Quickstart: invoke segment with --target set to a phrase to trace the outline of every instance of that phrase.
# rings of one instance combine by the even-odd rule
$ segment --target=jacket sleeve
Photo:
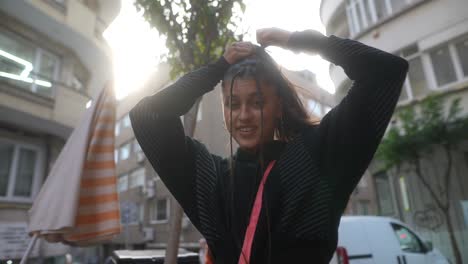
[[[195,185],[197,184],[196,173],[197,163],[196,165],[197,156],[212,157],[201,143],[185,135],[180,117],[190,110],[197,98],[212,90],[221,79],[229,65],[222,56],[218,61],[198,69],[183,76],[173,84],[157,93],[141,100],[130,112],[130,117],[135,136],[146,156],[157,173],[172,194],[178,201],[193,223],[196,224],[197,218]]]
[[[333,36],[327,37],[323,36],[317,40],[317,36],[314,32],[304,31],[292,33],[289,44],[293,50],[304,51],[317,51],[322,57],[343,68],[348,77],[352,80],[352,86],[341,102],[324,116],[319,126],[318,132],[320,144],[319,156],[322,171],[329,181],[336,192],[341,193],[346,201],[364,173],[372,159],[395,109],[408,69],[408,62],[399,57],[353,40],[343,39]]]

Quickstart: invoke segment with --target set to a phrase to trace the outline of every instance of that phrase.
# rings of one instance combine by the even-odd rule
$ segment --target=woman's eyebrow
[[[253,92],[249,94],[248,95],[249,98],[253,98],[251,97],[257,98],[261,98],[262,96],[262,94],[257,91]]]
[[[229,95],[227,95],[224,100],[225,102],[229,102],[231,98],[231,96]],[[232,98],[233,102],[235,100],[239,100],[239,97],[237,95],[233,95]]]

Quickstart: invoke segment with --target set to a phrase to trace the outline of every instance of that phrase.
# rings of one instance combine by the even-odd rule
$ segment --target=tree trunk
[[[462,259],[460,250],[459,250],[457,241],[455,235],[453,226],[451,220],[450,212],[448,211],[450,210],[448,207],[446,211],[444,211],[445,221],[446,219],[447,229],[449,234],[450,240],[454,255],[456,264],[462,264]]]
[[[171,202],[171,208],[170,228],[169,239],[167,243],[165,258],[164,264],[177,264],[177,258],[178,254],[179,242],[181,231],[181,226],[183,211],[179,204],[173,196]],[[203,97],[200,97],[195,103],[188,113],[184,117],[184,131],[186,136],[193,137],[195,131],[198,111],[199,103]]]
[[[454,253],[455,261],[456,264],[462,264],[462,260],[461,255],[455,235],[453,226],[451,221],[450,210],[450,181],[452,161],[452,157],[448,149],[447,155],[448,163],[449,168],[446,171],[444,176],[445,178],[445,187],[446,199],[445,203],[438,197],[434,189],[430,185],[428,181],[424,178],[423,173],[421,169],[420,161],[421,161],[419,157],[413,162],[415,166],[415,171],[417,176],[423,184],[423,185],[429,193],[432,198],[436,203],[436,207],[443,212],[445,220],[447,224],[447,230],[449,234],[452,249]]]
[[[179,240],[181,231],[181,222],[183,213],[182,209],[175,198],[171,196],[171,214],[169,231],[170,233],[169,238],[167,242],[166,252],[164,264],[177,264],[177,260],[179,244]]]

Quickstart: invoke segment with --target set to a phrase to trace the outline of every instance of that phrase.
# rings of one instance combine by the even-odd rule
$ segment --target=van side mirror
[[[427,253],[428,252],[429,252],[433,250],[433,243],[430,241],[426,241],[424,242]]]

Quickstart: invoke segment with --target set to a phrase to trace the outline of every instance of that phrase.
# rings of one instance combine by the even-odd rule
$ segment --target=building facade
[[[144,155],[133,134],[128,113],[139,100],[148,95],[153,94],[169,85],[169,68],[165,65],[160,65],[143,89],[131,94],[119,102],[117,114],[118,120],[116,127],[116,148],[115,153],[119,178],[119,189],[122,212],[122,221],[125,231],[108,246],[112,249],[121,248],[137,249],[150,248],[165,248],[169,235],[169,220],[173,206],[171,194],[160,179]],[[229,135],[224,124],[224,119],[222,111],[221,88],[218,84],[212,92],[205,94],[199,108],[194,138],[201,142],[214,154],[225,157],[230,156]],[[334,106],[334,97],[316,84],[315,75],[308,71],[295,72],[284,69],[282,71],[296,88],[303,103],[315,119],[319,119]],[[183,217],[180,241],[180,247],[197,251],[199,247],[199,241],[202,237],[187,217]]]
[[[88,103],[97,94],[107,81],[113,79],[110,51],[102,36],[103,32],[120,11],[120,1],[80,0],[44,0],[24,1],[0,1],[0,262],[10,259],[16,259],[24,253],[28,241],[27,232],[27,212],[66,140],[86,109]],[[66,253],[76,256],[78,260],[95,261],[96,252],[88,254],[84,251],[75,251],[62,245],[48,244],[40,239],[31,255],[38,261],[54,261],[54,257],[62,256]]]
[[[413,107],[430,95],[439,95],[449,101],[454,98],[461,98],[462,115],[468,114],[468,12],[468,2],[461,0],[323,0],[321,6],[321,17],[329,35],[351,38],[405,58],[409,61],[410,67],[396,111],[405,107]],[[442,212],[434,207],[434,202],[423,182],[410,172],[401,171],[397,173],[383,170],[379,162],[374,159],[367,173],[374,188],[378,214],[398,218],[407,223],[429,240],[449,258],[455,260],[447,226]],[[468,216],[467,212],[468,188],[468,147],[465,140],[453,154],[453,162],[451,180],[448,190],[439,189],[443,170],[447,167],[447,159],[440,151],[436,151],[432,157],[435,161],[431,163],[426,162],[423,169],[427,170],[426,177],[428,183],[442,193],[449,192],[451,222],[454,227],[455,236],[464,262],[468,262]],[[337,88],[337,99],[343,98],[351,84],[341,68],[331,64],[329,73]],[[398,121],[394,116],[393,123],[397,125]]]

